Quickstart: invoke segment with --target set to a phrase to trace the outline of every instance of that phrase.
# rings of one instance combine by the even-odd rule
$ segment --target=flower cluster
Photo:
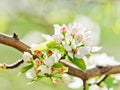
[[[79,23],[74,23],[74,24],[68,27],[65,25],[60,26],[56,24],[54,25],[55,31],[54,35],[51,36],[43,34],[43,37],[47,40],[55,40],[55,42],[63,46],[66,50],[68,55],[72,58],[75,56],[77,58],[82,58],[93,52],[96,52],[100,50],[102,48],[100,47],[88,45],[90,44],[88,42],[91,37],[92,39],[91,32],[92,31],[85,29],[87,28],[83,28]]]
[[[99,50],[100,48],[95,46],[95,47],[89,45],[87,42],[91,37],[90,33],[92,33],[88,30],[87,30],[84,28],[79,24],[76,23],[68,27],[65,25],[60,26],[56,24],[55,26],[54,24],[54,31],[55,29],[54,35],[50,36],[51,35],[46,35],[44,34],[42,35],[47,41],[35,47],[31,48],[31,54],[27,52],[24,52],[23,58],[24,62],[27,62],[28,64],[28,66],[23,67],[21,71],[21,72],[26,73],[26,77],[28,78],[32,78],[34,80],[44,77],[50,77],[53,81],[54,83],[58,83],[59,81],[59,79],[63,79],[63,81],[67,82],[71,81],[69,79],[68,81],[64,78],[68,78],[64,75],[67,71],[67,67],[66,67],[60,63],[60,60],[69,60],[75,65],[82,70],[86,70],[86,65],[84,61],[84,57],[89,57],[93,51],[94,52],[95,52]]]
[[[24,52],[23,57],[24,62],[27,62],[29,65],[22,68],[21,72],[24,73],[24,72],[26,73],[26,77],[29,78],[34,79],[31,81],[36,81],[41,78],[44,77],[48,77],[52,79],[55,84],[59,83],[62,78],[61,76],[66,72],[67,72],[67,68],[65,67],[60,63],[59,62],[59,61],[61,57],[61,55],[59,51],[57,50],[49,50],[45,51],[35,50],[31,53],[33,54],[27,53],[29,52]]]

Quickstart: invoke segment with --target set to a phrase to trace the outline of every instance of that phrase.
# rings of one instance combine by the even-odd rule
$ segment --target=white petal
[[[26,62],[30,60],[31,57],[32,59],[32,55],[30,53],[26,52],[24,52],[23,57],[24,62]]]
[[[68,52],[68,54],[72,59],[73,57],[73,53],[72,52]]]
[[[99,90],[100,88],[95,84],[93,85],[91,85],[89,89],[90,90]]]
[[[87,54],[90,53],[90,47],[86,46],[87,47],[80,47],[78,50],[76,55],[74,55],[78,58],[80,58],[85,57],[83,56]]]
[[[92,48],[91,52],[96,52],[102,49],[102,47],[95,46],[93,47]]]
[[[55,32],[54,35],[59,35],[60,33],[60,26],[58,24],[54,24],[54,28]]]
[[[31,69],[26,72],[26,77],[29,78],[34,78],[36,75],[34,68]]]
[[[56,35],[51,36],[53,37],[53,38],[56,42],[57,43],[61,43],[62,41],[62,35],[58,34]]]
[[[60,60],[61,56],[61,53],[57,50],[53,51],[54,54],[52,55],[55,59],[55,63],[56,63]]]
[[[38,68],[40,69],[42,74],[48,73],[49,75],[51,72],[51,71],[47,66],[43,65],[42,65]]]
[[[66,32],[65,37],[67,43],[69,44],[71,39],[72,39],[72,37],[70,33],[68,32]]]
[[[67,74],[63,74],[62,76],[62,80],[63,80],[65,84],[69,84],[71,81],[71,79],[69,75]]]
[[[72,49],[66,42],[62,42],[62,43],[64,47],[67,51],[72,51]]]
[[[49,58],[44,60],[44,63],[49,67],[50,67],[55,63],[55,59],[52,57]]]
[[[42,34],[43,38],[45,38],[47,40],[53,40],[52,36],[44,34]]]

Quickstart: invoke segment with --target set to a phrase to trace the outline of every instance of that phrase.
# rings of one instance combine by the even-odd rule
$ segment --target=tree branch
[[[30,47],[18,39],[18,36],[14,33],[12,37],[4,34],[0,34],[0,44],[2,44],[7,45],[16,49],[22,52],[27,51],[25,52],[30,52]]]
[[[108,66],[100,68],[98,67],[88,70],[85,72],[84,72],[81,70],[71,66],[71,65],[62,62],[65,66],[69,68],[68,73],[69,74],[80,78],[84,80],[83,81],[93,77],[105,74],[106,75],[115,74],[120,73],[120,65],[112,66]],[[0,34],[0,44],[2,44],[7,45],[16,49],[22,52],[27,51],[25,52],[29,52],[31,53],[30,47],[21,41],[19,39],[17,35],[15,34],[14,33],[13,37],[8,36],[4,34]],[[9,64],[4,64],[7,69],[12,68],[14,68],[18,67],[22,62],[23,64],[23,60],[21,60],[13,64],[7,65]]]
[[[2,67],[4,69],[11,69],[16,68],[24,62],[22,58],[21,60],[19,60],[16,62],[12,64],[1,64],[0,67]]]

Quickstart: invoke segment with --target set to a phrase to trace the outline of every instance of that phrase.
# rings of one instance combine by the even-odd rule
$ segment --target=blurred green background
[[[14,32],[18,34],[20,39],[21,39],[30,45],[32,41],[38,43],[42,42],[40,34],[43,33],[50,34],[50,36],[53,32],[53,24],[60,24],[60,25],[64,24],[68,24],[74,21],[75,19],[81,17],[79,16],[84,16],[88,18],[99,26],[101,30],[99,47],[100,46],[104,47],[103,48],[100,52],[104,52],[109,53],[107,54],[113,56],[118,60],[120,60],[120,8],[120,1],[118,0],[0,0],[0,33],[3,33],[12,35]],[[11,70],[4,70],[0,71],[0,90],[71,90],[73,89],[69,89],[66,85],[62,84],[58,85],[53,85],[50,81],[49,79],[44,79],[31,85],[26,85],[29,81],[25,76],[24,74],[18,77],[17,76],[21,67],[25,65],[21,65],[21,66],[15,69]],[[22,54],[18,51],[10,47],[6,46],[0,44],[0,62],[3,63],[12,63],[21,58]],[[120,88],[116,89],[114,90],[120,90],[118,89]]]

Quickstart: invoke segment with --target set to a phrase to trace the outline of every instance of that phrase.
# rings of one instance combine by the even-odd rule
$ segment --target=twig
[[[83,90],[86,90],[86,80],[83,80]]]
[[[98,87],[109,75],[105,75],[104,77],[97,82]]]
[[[0,66],[4,69],[11,69],[16,68],[24,62],[22,58],[21,60],[19,60],[16,62],[12,64],[3,64]]]

